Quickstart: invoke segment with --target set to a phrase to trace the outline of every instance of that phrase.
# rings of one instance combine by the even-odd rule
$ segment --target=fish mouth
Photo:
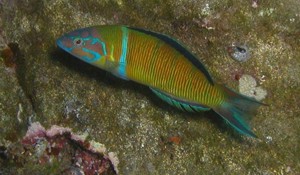
[[[62,39],[63,41],[63,37],[61,37],[57,39],[56,42],[56,46],[60,48],[61,48],[65,47],[63,45]]]

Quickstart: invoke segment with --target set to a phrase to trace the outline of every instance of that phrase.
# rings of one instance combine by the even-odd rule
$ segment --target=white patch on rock
[[[239,80],[239,92],[244,95],[255,98],[256,100],[260,101],[266,97],[267,93],[267,91],[261,87],[259,86],[257,86],[257,82],[256,81],[252,76],[248,75],[244,74],[246,75],[242,75],[242,76]]]

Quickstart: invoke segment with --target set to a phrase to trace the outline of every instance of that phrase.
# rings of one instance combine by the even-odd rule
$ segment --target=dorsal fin
[[[163,41],[169,45],[174,48],[180,53],[186,57],[190,62],[204,74],[209,82],[213,85],[214,84],[212,78],[209,73],[205,67],[197,57],[193,54],[186,48],[184,46],[174,39],[166,35],[159,33],[154,32],[139,28],[131,27],[126,27],[128,28],[136,31],[141,32],[145,34],[150,35],[159,39]]]

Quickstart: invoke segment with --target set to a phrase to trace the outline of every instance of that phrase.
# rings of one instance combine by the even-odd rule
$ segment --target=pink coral
[[[71,129],[54,125],[47,131],[40,123],[36,122],[37,123],[32,123],[22,141],[23,146],[27,152],[34,150],[32,154],[38,157],[38,163],[42,164],[46,163],[50,163],[53,158],[57,159],[59,161],[63,156],[63,158],[70,155],[66,153],[72,153],[72,155],[69,159],[72,164],[68,166],[73,168],[64,169],[64,172],[72,173],[74,171],[84,172],[85,175],[104,174],[108,173],[113,174],[118,174],[117,166],[119,161],[115,154],[111,152],[107,154],[104,145],[94,141],[88,141],[78,135],[72,133]],[[73,151],[64,151],[71,148]]]

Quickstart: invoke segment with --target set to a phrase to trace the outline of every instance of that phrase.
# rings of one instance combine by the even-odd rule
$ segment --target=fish
[[[252,117],[259,106],[264,104],[249,97],[243,95],[227,87],[226,85],[215,82],[210,74],[198,57],[179,41],[167,35],[140,28],[133,27],[122,25],[101,25],[77,29],[63,35],[56,40],[56,45],[64,51],[85,62],[111,73],[116,76],[124,80],[132,81],[149,87],[154,94],[164,101],[175,107],[188,112],[196,112],[212,110],[220,116],[239,133],[246,136],[257,138],[248,123],[250,118]]]

